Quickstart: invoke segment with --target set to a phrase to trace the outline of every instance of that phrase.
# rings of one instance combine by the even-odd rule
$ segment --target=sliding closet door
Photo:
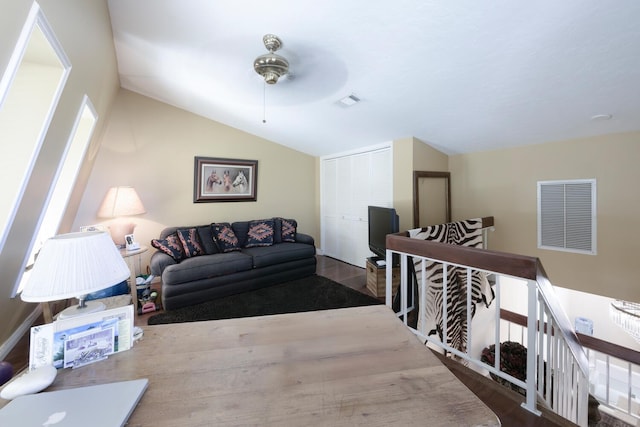
[[[366,258],[372,255],[368,248],[368,226],[367,209],[368,205],[392,206],[392,162],[390,146],[385,148],[333,158],[323,159],[321,172],[322,198],[322,248],[324,254],[358,266],[365,267]]]

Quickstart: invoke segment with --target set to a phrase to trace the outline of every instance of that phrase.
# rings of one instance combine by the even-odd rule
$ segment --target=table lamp
[[[116,218],[128,216],[139,215],[146,212],[144,207],[134,187],[124,186],[110,188],[107,193],[98,211],[98,217],[105,218]],[[125,219],[119,218],[109,225],[110,232],[114,243],[120,248],[126,247],[125,236],[132,234],[135,226],[136,225]]]
[[[21,294],[21,299],[28,302],[47,302],[76,297],[80,304],[66,308],[57,316],[61,319],[105,310],[104,304],[97,301],[84,301],[86,295],[120,283],[130,276],[130,270],[107,232],[76,232],[56,236],[46,240],[36,259],[28,280]]]

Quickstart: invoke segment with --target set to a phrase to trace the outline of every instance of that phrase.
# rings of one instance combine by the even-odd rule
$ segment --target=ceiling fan
[[[272,85],[277,83],[279,78],[285,75],[289,72],[289,63],[287,59],[274,53],[282,47],[282,42],[276,35],[270,34],[266,34],[263,38],[263,42],[269,53],[258,56],[254,61],[254,70],[264,78],[265,83]]]

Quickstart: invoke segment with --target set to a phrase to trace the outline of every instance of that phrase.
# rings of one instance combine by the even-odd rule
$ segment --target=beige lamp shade
[[[105,218],[114,218],[137,215],[145,213],[145,209],[134,187],[124,186],[110,188],[107,193],[98,211],[98,217]],[[110,233],[114,243],[119,247],[125,247],[125,236],[129,234],[133,234],[135,224],[123,219],[119,219],[109,225]]]
[[[129,216],[142,214],[146,212],[144,207],[134,187],[124,186],[119,187],[113,187],[109,189],[98,211],[98,217],[105,218],[113,218],[123,216]]]
[[[80,299],[80,314],[96,311],[105,307],[92,307],[91,311],[81,309],[86,307],[84,302],[85,295],[101,290],[119,283],[128,278],[130,274],[130,270],[107,232],[79,232],[59,235],[49,239],[45,242],[37,257],[27,282],[21,294],[22,300],[29,302],[43,302],[60,300],[74,297]]]

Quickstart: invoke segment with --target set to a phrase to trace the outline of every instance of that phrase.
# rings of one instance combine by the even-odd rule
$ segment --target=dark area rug
[[[221,298],[191,306],[169,311],[152,316],[148,320],[148,325],[235,318],[332,309],[379,304],[383,303],[372,296],[366,295],[322,276],[314,275],[308,277],[252,291]]]

